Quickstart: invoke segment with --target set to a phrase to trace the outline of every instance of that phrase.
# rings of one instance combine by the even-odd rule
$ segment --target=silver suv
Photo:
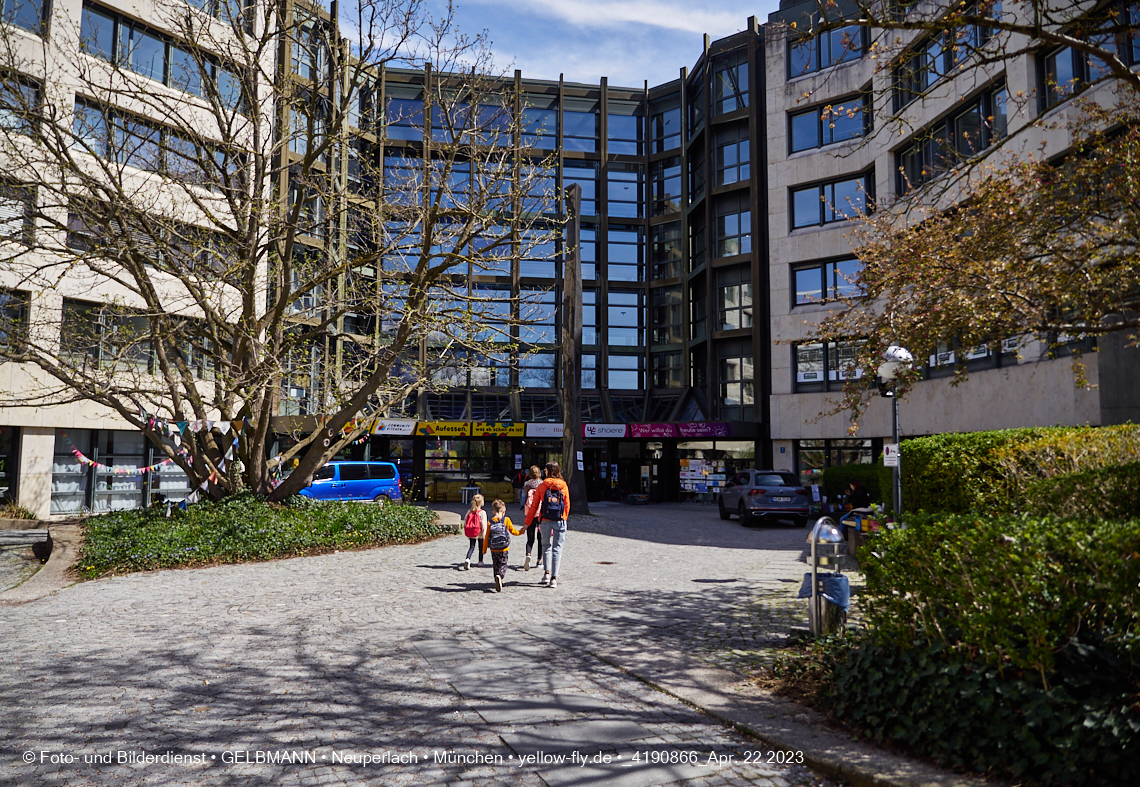
[[[727,482],[720,496],[718,505],[720,517],[727,521],[734,512],[739,515],[742,524],[768,519],[791,521],[797,526],[804,526],[809,519],[811,500],[808,490],[804,488],[794,473],[783,471],[747,469],[739,472]]]

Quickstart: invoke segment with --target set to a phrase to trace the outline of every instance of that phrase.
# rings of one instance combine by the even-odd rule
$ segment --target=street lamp
[[[883,361],[878,370],[880,396],[892,398],[892,442],[897,448],[900,442],[899,423],[899,408],[897,392],[898,371],[902,368],[909,368],[913,362],[913,355],[906,349],[897,345],[890,345],[883,354]],[[897,458],[892,470],[893,505],[895,519],[897,523],[901,514],[901,468]]]

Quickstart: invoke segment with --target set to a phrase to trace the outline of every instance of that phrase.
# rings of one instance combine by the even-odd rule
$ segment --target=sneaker
[[[549,583],[549,587],[553,589],[557,587],[557,579],[552,577]]]
[[[545,586],[550,584],[551,578],[549,573],[545,573],[540,583]]]
[[[529,571],[531,567],[531,563],[532,557],[528,553],[525,558],[524,566],[524,570]]]
[[[503,586],[503,582],[501,577],[497,573],[494,578],[495,584],[495,588],[496,592],[502,592]]]
[[[468,559],[469,560],[465,560],[461,569],[465,571],[470,569],[470,560]]]

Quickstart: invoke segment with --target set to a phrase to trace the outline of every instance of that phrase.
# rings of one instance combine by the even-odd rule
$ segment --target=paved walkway
[[[558,590],[538,586],[542,570],[520,571],[524,539],[516,539],[505,592],[493,593],[490,568],[457,572],[467,541],[456,535],[425,544],[248,565],[130,575],[76,585],[41,600],[0,609],[0,704],[0,784],[289,784],[654,785],[682,781],[695,785],[824,785],[824,778],[753,741],[615,667],[607,654],[633,650],[663,674],[687,652],[710,664],[736,669],[756,662],[792,623],[803,625],[804,607],[794,599],[805,530],[743,527],[702,506],[606,507],[572,521]]]

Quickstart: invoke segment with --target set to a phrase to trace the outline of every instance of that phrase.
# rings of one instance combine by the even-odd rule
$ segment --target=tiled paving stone
[[[0,785],[92,785],[397,784],[550,785],[602,783],[633,786],[685,781],[694,785],[822,785],[824,780],[799,766],[761,766],[742,762],[739,753],[759,747],[710,718],[591,656],[594,645],[633,649],[668,663],[678,651],[697,655],[714,664],[742,670],[807,616],[804,603],[793,599],[802,570],[803,530],[747,529],[718,519],[715,510],[692,506],[600,507],[596,518],[573,518],[558,590],[538,586],[541,572],[512,566],[504,593],[490,593],[490,570],[457,572],[467,541],[457,536],[424,544],[266,563],[123,576],[74,586],[37,602],[4,608],[0,623],[4,655],[0,681]],[[656,762],[610,772],[595,762],[584,768],[518,764],[523,740],[565,740],[576,729],[578,746],[589,742],[624,757],[635,751],[738,753],[735,763],[716,768]],[[84,762],[84,758],[106,753],[204,755],[205,760],[177,764]],[[283,763],[263,759],[292,752],[315,761]],[[447,751],[481,755],[482,761],[462,761],[440,756]],[[419,758],[416,764],[391,762],[392,755]],[[69,764],[49,761],[60,753],[78,758]],[[624,741],[636,726],[646,737]],[[37,762],[23,763],[22,752],[33,752]]]

